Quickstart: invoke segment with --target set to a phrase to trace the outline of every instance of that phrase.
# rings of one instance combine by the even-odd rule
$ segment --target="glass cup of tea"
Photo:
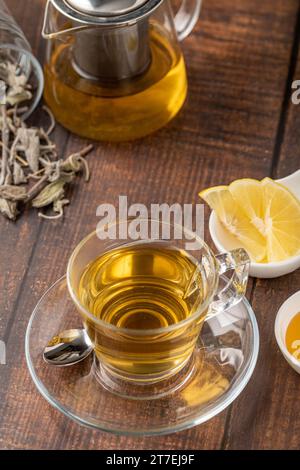
[[[69,292],[82,319],[85,328],[94,346],[95,357],[94,368],[97,377],[105,388],[122,395],[140,397],[154,393],[160,394],[181,382],[191,369],[193,361],[193,352],[205,320],[235,305],[245,293],[250,261],[245,249],[237,249],[227,253],[215,255],[198,234],[178,225],[159,221],[147,220],[152,235],[139,240],[130,240],[123,234],[130,231],[130,220],[107,225],[87,236],[76,248],[70,258],[67,269],[67,280]],[[221,290],[219,286],[220,276],[229,271],[233,273]],[[117,239],[108,238],[109,227],[117,234]]]

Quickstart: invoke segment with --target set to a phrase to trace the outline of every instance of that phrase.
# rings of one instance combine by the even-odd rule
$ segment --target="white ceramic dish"
[[[300,254],[284,261],[269,263],[257,263],[251,262],[250,271],[250,276],[261,278],[275,278],[292,272],[300,267]],[[220,223],[214,211],[212,211],[209,222],[209,228],[212,239],[216,247],[219,252],[225,252],[240,247],[239,243]],[[277,181],[288,188],[300,200],[300,169],[288,177],[278,180]]]
[[[294,370],[300,374],[300,363],[288,350],[286,346],[285,339],[287,328],[291,320],[300,310],[300,291],[298,291],[284,302],[280,308],[277,314],[275,322],[275,334],[278,345],[282,353],[286,360],[291,366]]]

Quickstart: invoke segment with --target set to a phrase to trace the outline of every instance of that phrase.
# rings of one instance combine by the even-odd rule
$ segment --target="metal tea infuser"
[[[175,116],[184,103],[187,89],[185,65],[178,41],[183,39],[191,32],[200,14],[201,0],[183,0],[177,15],[173,14],[170,0],[48,0],[46,7],[43,30],[43,37],[49,40],[46,67],[46,81],[45,98],[57,118],[65,127],[78,134],[100,140],[127,140],[143,136],[161,127]]]

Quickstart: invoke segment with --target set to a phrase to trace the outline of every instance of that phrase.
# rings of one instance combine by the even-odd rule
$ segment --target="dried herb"
[[[39,195],[34,198],[32,202],[32,206],[38,208],[42,208],[47,206],[63,198],[65,193],[64,188],[66,181],[62,176],[61,178],[47,185],[39,194]]]
[[[10,185],[3,185],[1,186],[0,187],[0,197],[1,197],[7,200],[14,201],[23,201],[26,197],[27,193],[25,187]]]
[[[38,129],[30,129],[22,127],[18,129],[16,137],[14,142],[16,148],[18,143],[22,144],[19,148],[21,148],[24,153],[29,166],[32,172],[37,172],[39,168],[40,146],[40,138],[38,134]]]
[[[9,219],[11,220],[15,220],[18,214],[17,203],[1,198],[0,199],[0,212]]]
[[[55,127],[55,119],[48,108],[44,106],[44,111],[48,114],[50,122],[48,129],[28,127],[22,118],[22,114],[29,108],[19,106],[32,98],[32,90],[24,74],[8,60],[1,60],[0,65],[0,183],[0,213],[13,221],[26,205],[39,209],[52,207],[54,215],[49,215],[39,212],[39,216],[48,219],[56,219],[63,216],[64,207],[70,203],[65,197],[66,186],[74,181],[77,174],[84,173],[87,182],[90,174],[88,165],[84,157],[93,149],[92,145],[72,154],[66,159],[60,158],[55,144],[49,137]]]
[[[0,79],[5,83],[7,88],[6,93],[6,103],[13,107],[25,101],[32,99],[31,85],[28,82],[26,75],[21,71],[19,66],[8,60],[4,60],[0,65]]]
[[[15,185],[19,185],[27,182],[27,179],[21,165],[15,160],[13,166],[13,181]]]

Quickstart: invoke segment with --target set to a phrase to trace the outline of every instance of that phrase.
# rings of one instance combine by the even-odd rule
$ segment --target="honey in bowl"
[[[298,312],[291,320],[287,328],[285,341],[288,350],[300,363],[300,312]]]

